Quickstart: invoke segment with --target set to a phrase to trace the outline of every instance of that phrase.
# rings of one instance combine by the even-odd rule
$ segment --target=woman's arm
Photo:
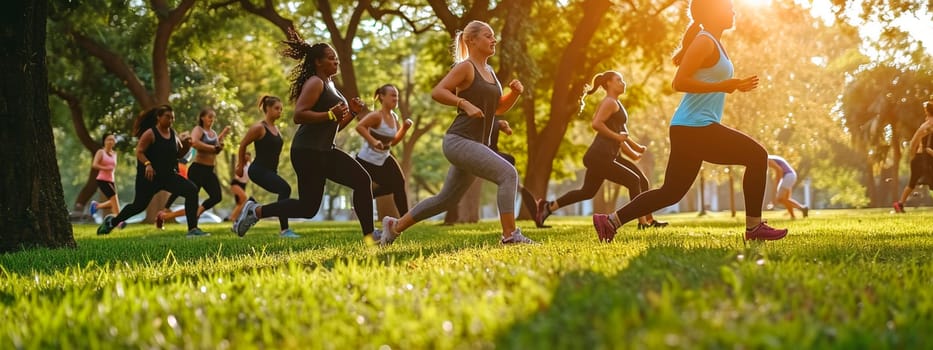
[[[378,127],[381,121],[382,115],[377,111],[375,112],[371,112],[364,116],[357,125],[356,130],[359,135],[373,148],[379,150],[383,150],[384,146],[382,142],[371,135],[369,129],[373,127]]]
[[[642,156],[641,152],[638,152],[631,147],[628,143],[624,142],[623,142],[620,147],[620,151],[628,157],[633,160],[636,161],[640,160]]]
[[[136,147],[135,154],[138,161],[144,165],[145,171],[144,175],[150,182],[155,174],[155,172],[151,165],[150,160],[146,157],[145,152],[154,140],[154,135],[151,129],[147,130],[141,135]]]
[[[296,101],[296,105],[293,115],[293,119],[296,124],[304,124],[324,122],[332,119],[329,112],[316,112],[311,110],[313,106],[317,103],[324,89],[324,82],[320,77],[312,76],[303,85],[300,94]],[[343,116],[346,112],[346,105],[342,108],[338,105],[333,111],[335,115]]]
[[[672,85],[673,89],[680,92],[697,93],[703,93],[718,92],[731,93],[738,89],[743,92],[756,88],[758,84],[758,76],[753,76],[742,79],[728,79],[723,81],[711,83],[702,81],[694,78],[696,71],[702,68],[703,64],[707,62],[708,58],[714,55],[718,58],[719,55],[716,43],[709,37],[704,35],[700,35],[690,44],[676,73]]]
[[[444,105],[455,106],[463,110],[470,117],[479,118],[483,118],[483,111],[465,99],[458,97],[456,92],[469,87],[475,77],[471,64],[464,61],[454,66],[451,70],[432,90],[431,97],[436,101]]]
[[[406,118],[404,122],[400,128],[391,142],[391,146],[394,146],[401,142],[404,136],[413,124],[412,118]]]
[[[265,133],[265,129],[260,123],[256,123],[250,127],[244,136],[238,148],[237,157],[237,162],[235,168],[235,172],[237,176],[242,177],[246,161],[245,162],[246,153],[248,146],[257,140],[263,137]]]
[[[598,134],[616,141],[622,145],[628,137],[628,133],[618,133],[612,130],[606,125],[606,121],[609,119],[610,115],[618,110],[618,105],[610,98],[605,98],[600,104],[594,116],[591,126]]]
[[[505,113],[512,108],[520,96],[523,91],[523,86],[521,82],[517,80],[512,80],[509,85],[510,89],[509,93],[502,96],[499,102],[496,112],[497,115],[501,115]]]
[[[99,171],[108,171],[113,169],[113,167],[111,166],[104,165],[102,162],[103,154],[104,150],[103,149],[99,149],[95,154],[94,158],[92,162],[92,168]]]
[[[190,133],[192,141],[190,145],[199,152],[206,154],[216,154],[218,150],[214,145],[210,145],[205,143],[201,141],[204,131],[200,126],[196,126]]]

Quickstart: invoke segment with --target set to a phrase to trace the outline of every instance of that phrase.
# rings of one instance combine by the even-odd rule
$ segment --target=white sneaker
[[[502,244],[535,244],[537,243],[522,234],[520,228],[516,228],[516,230],[512,232],[511,236],[507,238],[503,237],[500,242]]]
[[[383,228],[382,229],[382,233],[378,240],[380,245],[390,245],[401,235],[395,229],[398,219],[387,216],[382,219]]]
[[[239,216],[233,225],[233,229],[239,237],[243,237],[250,228],[257,223],[259,219],[256,215],[255,210],[258,205],[254,200],[247,200]]]

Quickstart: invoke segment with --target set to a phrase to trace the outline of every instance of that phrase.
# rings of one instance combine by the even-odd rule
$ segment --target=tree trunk
[[[6,48],[0,52],[0,66],[6,67],[0,71],[0,138],[14,146],[1,147],[0,162],[6,165],[0,173],[0,185],[4,189],[0,198],[0,252],[8,252],[30,247],[76,247],[64,202],[62,187],[57,163],[48,100],[48,86],[45,45],[46,33],[47,1],[7,1],[2,4],[0,40]]]

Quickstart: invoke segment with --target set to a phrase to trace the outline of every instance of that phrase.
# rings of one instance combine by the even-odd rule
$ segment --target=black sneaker
[[[111,215],[107,215],[104,219],[102,224],[98,227],[97,231],[97,235],[106,235],[110,233],[114,227],[113,223],[112,222],[115,216]]]

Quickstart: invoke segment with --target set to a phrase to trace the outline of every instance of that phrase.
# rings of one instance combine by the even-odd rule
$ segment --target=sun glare
[[[747,4],[752,6],[763,7],[770,6],[772,1],[773,0],[738,0],[741,1]]]

